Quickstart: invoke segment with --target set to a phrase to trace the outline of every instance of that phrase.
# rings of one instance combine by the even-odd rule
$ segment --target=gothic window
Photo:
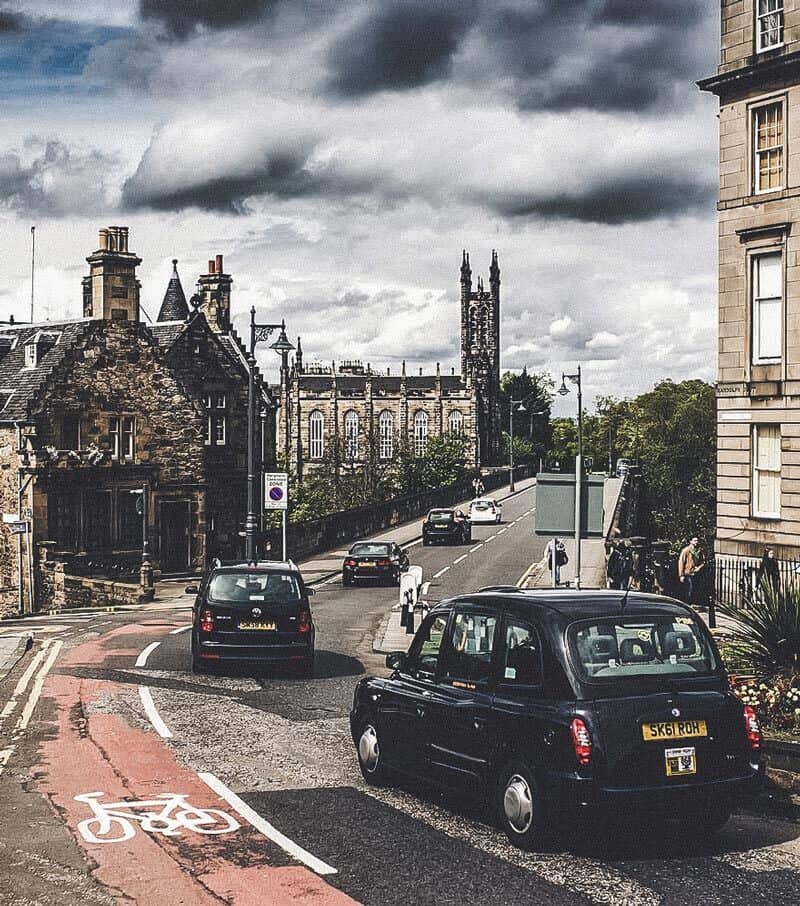
[[[313,410],[309,416],[309,455],[311,459],[321,459],[324,452],[324,418],[323,413],[319,410]]]
[[[458,410],[454,410],[450,413],[449,420],[449,430],[451,434],[463,434],[463,414]]]
[[[379,419],[379,458],[384,460],[393,458],[393,415],[391,411],[387,410],[383,410],[380,414]]]
[[[116,461],[130,461],[134,459],[135,445],[135,418],[132,416],[110,417],[109,430],[112,459]]]
[[[345,449],[344,451],[346,460],[353,461],[358,459],[358,446],[359,418],[357,413],[353,410],[349,410],[345,415],[344,420]]]
[[[414,427],[414,450],[415,456],[423,456],[427,450],[428,428],[428,416],[426,412],[420,410],[416,412],[413,423]]]
[[[490,319],[488,306],[483,306],[481,310],[481,315],[480,319],[481,323],[481,338],[482,344],[487,344],[490,334]]]
[[[227,396],[224,392],[216,391],[207,392],[205,399],[206,419],[205,446],[225,446],[227,442]]]

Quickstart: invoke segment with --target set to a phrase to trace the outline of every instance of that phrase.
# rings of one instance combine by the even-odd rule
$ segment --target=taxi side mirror
[[[407,657],[404,652],[392,652],[386,656],[386,666],[393,670],[401,670],[405,664]]]
[[[184,590],[186,594],[195,594],[193,595],[199,594],[199,585],[187,585]]]

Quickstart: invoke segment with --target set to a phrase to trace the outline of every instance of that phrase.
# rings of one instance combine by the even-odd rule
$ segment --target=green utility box
[[[575,536],[575,475],[568,473],[541,473],[537,475],[536,492],[535,534],[545,536]],[[603,505],[605,476],[601,475],[583,475],[581,507],[581,538],[603,537],[604,510]]]

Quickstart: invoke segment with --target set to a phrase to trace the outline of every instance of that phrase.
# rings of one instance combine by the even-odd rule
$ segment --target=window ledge
[[[755,520],[764,521],[777,522],[781,520],[780,514],[774,514],[752,513],[751,518]]]

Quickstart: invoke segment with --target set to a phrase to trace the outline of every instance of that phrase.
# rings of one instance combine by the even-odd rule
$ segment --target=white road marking
[[[481,542],[470,549],[470,553],[474,552],[481,548],[483,546],[483,542]]]
[[[146,714],[157,733],[163,738],[168,739],[174,737],[160,716],[156,708],[149,689],[147,686],[139,686],[139,695]]]
[[[408,549],[422,543],[422,537],[416,540],[409,543],[400,545],[403,550]]]
[[[497,536],[495,535],[493,535],[485,539],[484,544],[493,541]]]
[[[509,523],[508,527],[510,528],[512,526],[516,524],[517,520],[513,520],[513,521]]]
[[[506,532],[507,530],[507,528],[503,528],[497,532],[497,535],[500,535]]]
[[[466,559],[467,559],[468,554],[464,554],[458,558],[454,561],[453,565],[455,565],[461,562]]]
[[[175,635],[179,634],[192,628],[192,623],[184,626],[179,627],[170,631],[170,634]]]
[[[145,667],[149,656],[160,644],[160,641],[155,641],[142,650],[135,663],[135,667]]]
[[[424,582],[421,588],[420,593],[421,596],[426,596],[428,593],[430,586],[431,582]]]
[[[0,714],[0,720],[4,719],[13,712],[20,696],[24,693],[33,674],[45,656],[51,640],[43,642],[43,646],[36,654],[18,682],[13,692],[11,697]]]
[[[242,817],[265,836],[294,858],[306,865],[319,875],[337,874],[337,870],[304,849],[280,832],[233,792],[213,774],[209,772],[201,772],[197,775]]]
[[[432,577],[435,579],[437,579],[450,569],[450,566],[447,566],[443,568]]]

